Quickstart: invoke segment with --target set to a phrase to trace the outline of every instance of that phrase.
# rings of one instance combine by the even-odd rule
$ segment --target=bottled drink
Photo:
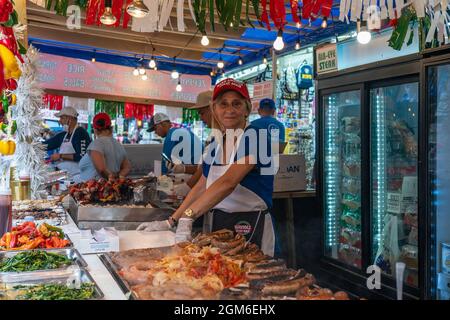
[[[4,188],[6,189],[0,189],[0,237],[7,232],[10,232],[12,227],[12,202],[11,191],[12,190]]]

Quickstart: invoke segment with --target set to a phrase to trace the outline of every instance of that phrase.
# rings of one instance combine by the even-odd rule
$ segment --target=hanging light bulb
[[[144,73],[141,78],[141,79],[145,81],[146,79],[147,81],[148,77],[146,73]]]
[[[241,57],[239,57],[238,62],[239,65],[242,65],[243,63],[243,61]]]
[[[283,49],[284,47],[284,43],[282,35],[283,35],[283,31],[280,29],[278,32],[277,38],[276,39],[273,44],[274,49],[277,51],[279,51]]]
[[[267,66],[268,61],[265,55],[264,54],[263,60],[263,64],[266,64]]]
[[[96,62],[96,58],[94,57],[92,57],[91,62],[95,63]]]
[[[133,2],[127,6],[127,10],[126,8],[127,13],[133,17],[138,18],[142,18],[148,15],[149,14],[149,10],[147,6],[144,4],[142,0],[133,0]]]
[[[328,25],[327,21],[327,18],[325,17],[323,17],[323,20],[321,24],[321,27],[325,29],[325,27],[326,29]]]
[[[149,66],[151,69],[155,69],[156,67],[156,62],[153,56],[152,56],[151,60],[149,62]]]
[[[133,71],[133,75],[136,76],[140,75],[139,74],[139,71],[137,67],[135,67]]]
[[[211,70],[210,75],[212,78],[215,74],[214,70]]]
[[[158,69],[156,65],[155,64],[154,70],[157,71]]]
[[[176,87],[176,91],[178,92],[181,92],[182,90],[181,81],[179,78],[178,83]]]
[[[140,76],[141,75],[144,75],[146,73],[145,68],[144,68],[141,66],[138,71],[139,71]]]
[[[301,48],[301,44],[299,38],[296,42],[295,46],[295,50],[299,50]]]
[[[361,28],[361,22],[359,19],[357,22],[357,41],[361,44],[368,44],[371,40],[371,35],[370,31],[368,31],[367,27],[363,28],[362,26]]]
[[[300,21],[296,23],[296,27],[299,28],[303,27],[302,26],[301,21]]]
[[[209,44],[209,40],[206,34],[207,33],[204,33],[201,39],[201,44],[204,46],[208,46]]]
[[[230,23],[230,27],[233,27],[233,23],[231,21]]]
[[[112,0],[105,0],[104,3],[105,7],[105,11],[104,12],[100,18],[100,22],[105,25],[111,25],[115,24],[117,20],[115,16],[113,15],[112,10]]]
[[[176,69],[176,57],[175,55],[173,59],[174,69],[171,74],[171,78],[173,79],[177,79],[179,78],[179,74],[177,70]]]
[[[217,64],[217,66],[219,69],[223,69],[224,67],[224,62],[220,56],[220,59]]]
[[[171,76],[172,79],[177,79],[179,78],[179,74],[176,69],[172,71]]]

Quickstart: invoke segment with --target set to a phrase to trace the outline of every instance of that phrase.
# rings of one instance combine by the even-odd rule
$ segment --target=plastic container
[[[12,200],[11,191],[10,189],[2,188],[4,189],[0,189],[0,237],[4,235],[6,232],[10,232],[12,228]]]

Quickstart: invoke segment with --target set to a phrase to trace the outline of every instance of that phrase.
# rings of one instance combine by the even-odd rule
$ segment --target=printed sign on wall
[[[336,44],[328,44],[323,46],[316,49],[316,69],[318,74],[321,74],[338,70],[338,62],[337,55]]]
[[[211,85],[211,78],[208,76],[183,74],[181,77],[181,84],[183,89],[180,93],[175,90],[178,80],[171,79],[170,72],[147,70],[148,80],[143,80],[138,76],[132,74],[133,69],[129,67],[66,57],[41,53],[38,70],[38,78],[39,82],[44,89],[90,93],[95,94],[158,100],[192,103],[196,103],[196,98],[199,93],[210,89]]]

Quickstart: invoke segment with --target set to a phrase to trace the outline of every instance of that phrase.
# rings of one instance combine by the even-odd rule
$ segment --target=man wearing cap
[[[275,102],[271,99],[266,98],[260,101],[258,111],[260,118],[255,120],[250,123],[257,128],[268,130],[268,134],[272,137],[272,142],[277,142],[273,140],[277,139],[272,135],[278,135],[279,148],[279,152],[282,154],[286,145],[285,140],[285,128],[283,124],[274,117],[276,109]]]
[[[212,117],[210,107],[213,91],[209,90],[200,93],[197,97],[196,104],[188,108],[192,110],[197,110],[201,120],[206,127],[211,128]],[[174,191],[176,195],[185,196],[198,181],[202,174],[202,167],[199,163],[195,172],[192,176],[187,182],[180,184],[174,186]],[[205,141],[205,146],[208,146],[209,140]]]
[[[160,137],[164,138],[163,149],[162,174],[167,174],[169,170],[173,173],[182,174],[180,173],[194,174],[197,168],[201,155],[201,142],[190,130],[183,128],[173,128],[169,117],[163,113],[155,113],[149,124],[148,132],[154,132]]]
[[[78,163],[84,155],[91,141],[89,135],[85,129],[81,127],[79,127],[77,122],[78,112],[72,107],[69,106],[64,108],[59,112],[54,115],[60,118],[59,122],[63,127],[63,131],[51,138],[43,142],[47,147],[47,151],[58,149],[59,147],[59,152],[52,154],[50,159],[56,162],[56,167],[61,170],[66,170],[71,177],[77,176],[80,173]]]

